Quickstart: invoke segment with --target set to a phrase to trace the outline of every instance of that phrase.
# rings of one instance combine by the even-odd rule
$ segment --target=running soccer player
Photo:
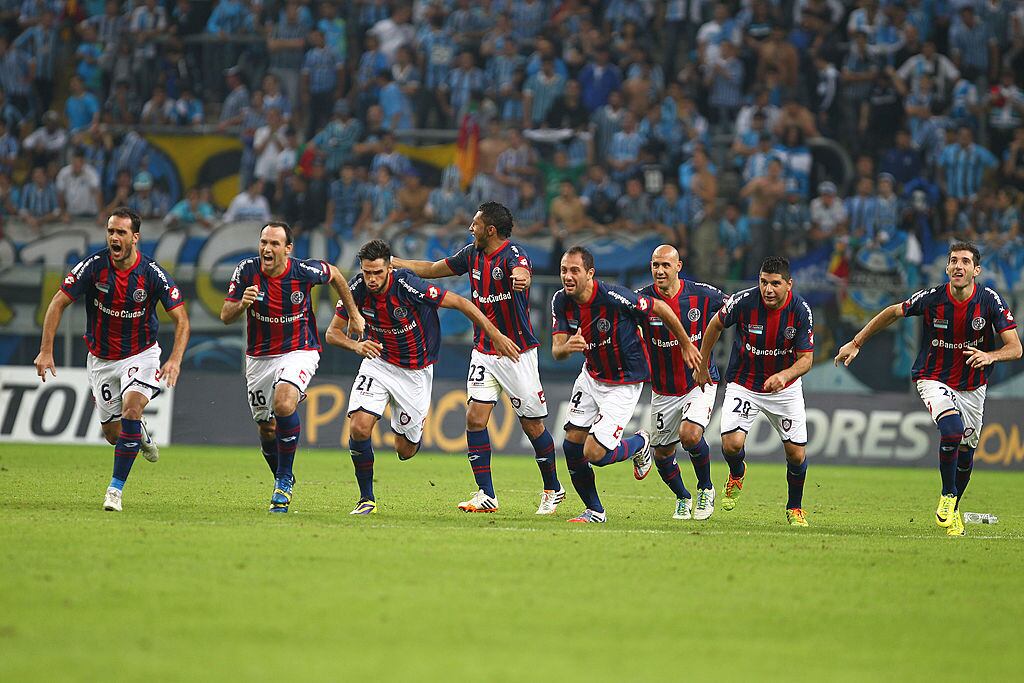
[[[275,478],[269,512],[286,513],[291,502],[295,480],[293,466],[301,429],[297,408],[318,367],[321,346],[318,334],[311,293],[314,286],[330,283],[350,312],[349,333],[361,337],[364,324],[345,280],[338,268],[319,259],[299,260],[292,257],[293,235],[291,227],[284,222],[269,222],[260,230],[259,256],[243,260],[235,268],[220,315],[224,324],[231,324],[246,313],[247,343],[245,370],[249,405],[258,429],[263,455]]]
[[[746,471],[744,447],[747,433],[759,413],[764,412],[783,442],[787,462],[788,500],[786,506],[787,521],[791,526],[808,527],[802,497],[807,466],[805,452],[807,437],[805,405],[800,378],[811,368],[813,353],[813,320],[810,306],[794,292],[789,263],[785,257],[769,256],[761,263],[758,286],[733,294],[707,325],[701,347],[702,361],[696,379],[702,387],[712,382],[708,366],[715,345],[725,327],[737,326],[726,379],[727,385],[722,413],[722,449],[730,471],[725,487],[722,509],[733,510],[741,492]]]
[[[104,496],[103,510],[121,512],[124,486],[139,450],[147,461],[157,462],[159,454],[142,417],[146,405],[162,391],[162,385],[175,386],[189,337],[190,325],[180,290],[159,265],[138,250],[141,222],[140,216],[124,207],[113,210],[107,222],[106,248],[91,255],[76,265],[65,278],[49,304],[45,315],[39,353],[33,362],[38,374],[45,383],[47,369],[56,377],[53,355],[53,344],[64,310],[82,295],[87,297],[87,318],[85,338],[89,354],[87,358],[88,377],[104,436],[114,448],[113,476]],[[175,324],[174,343],[169,357],[161,367],[156,306],[159,300]]]
[[[358,252],[361,271],[350,284],[353,295],[367,322],[367,340],[350,339],[341,332],[350,315],[340,304],[326,335],[327,342],[363,356],[349,399],[350,447],[360,497],[351,515],[375,514],[377,507],[373,490],[374,453],[371,438],[373,430],[387,406],[391,407],[391,424],[399,460],[409,460],[419,451],[423,426],[430,404],[434,364],[437,360],[441,337],[437,307],[459,310],[486,334],[495,352],[514,361],[519,361],[518,344],[503,334],[469,300],[422,279],[408,269],[393,267],[389,244],[379,239],[365,243]]]
[[[838,352],[834,362],[849,366],[867,340],[902,317],[922,316],[922,344],[911,374],[917,389],[940,433],[939,462],[941,493],[935,515],[937,525],[946,528],[948,536],[962,536],[965,532],[959,504],[971,478],[974,456],[982,429],[984,404],[989,370],[993,362],[1021,359],[1022,348],[1013,316],[1000,295],[990,288],[977,286],[975,282],[981,271],[979,250],[973,244],[960,242],[950,246],[946,270],[949,279],[946,285],[920,291],[905,301],[883,309]],[[999,349],[994,348],[996,335],[1003,341]]]
[[[459,509],[468,512],[496,512],[498,504],[491,473],[491,446],[487,428],[494,407],[502,391],[506,393],[534,450],[543,483],[538,515],[553,515],[566,494],[557,477],[553,440],[544,423],[547,407],[538,369],[538,340],[532,328],[529,306],[529,289],[531,282],[531,263],[524,247],[510,240],[514,219],[506,207],[496,201],[480,204],[470,226],[473,242],[448,258],[434,262],[393,259],[394,267],[407,267],[420,277],[431,278],[470,274],[473,302],[501,332],[516,342],[521,355],[518,364],[498,355],[479,325],[474,330],[474,344],[467,381],[467,435],[468,455],[478,490],[470,499],[459,504]]]
[[[552,300],[553,337],[552,354],[556,360],[564,360],[576,351],[584,354],[585,363],[572,388],[568,420],[565,425],[564,454],[573,485],[586,507],[583,513],[568,521],[578,523],[605,523],[606,514],[599,497],[592,465],[603,466],[633,458],[635,479],[644,479],[652,466],[650,433],[642,429],[625,440],[621,434],[632,416],[641,394],[643,383],[650,378],[649,360],[638,327],[652,313],[658,316],[680,342],[682,360],[691,367],[697,367],[699,354],[670,306],[660,299],[637,294],[630,289],[595,279],[594,259],[590,251],[578,245],[565,252],[559,265],[563,288],[555,293]]]
[[[713,410],[719,376],[717,366],[712,362],[710,369],[712,387],[698,386],[691,371],[686,367],[678,340],[669,333],[661,319],[650,311],[641,327],[651,363],[652,405],[652,442],[655,464],[662,479],[677,497],[673,519],[707,520],[714,511],[715,491],[711,480],[709,447],[703,436]],[[677,249],[667,244],[655,248],[651,260],[652,284],[637,291],[640,295],[664,301],[685,327],[691,342],[699,344],[707,324],[723,305],[726,296],[719,289],[703,283],[684,281],[680,278],[681,262]],[[691,495],[685,486],[675,457],[676,443],[680,443],[689,455],[697,480],[697,503],[694,509]]]

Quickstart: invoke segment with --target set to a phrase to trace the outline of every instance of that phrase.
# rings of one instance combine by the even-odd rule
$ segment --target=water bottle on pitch
[[[965,523],[980,524],[995,524],[998,522],[998,518],[995,514],[987,513],[965,512],[963,514],[963,520]]]

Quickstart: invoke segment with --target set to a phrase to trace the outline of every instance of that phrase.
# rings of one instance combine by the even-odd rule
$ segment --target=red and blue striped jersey
[[[87,323],[84,337],[90,354],[105,360],[121,360],[142,352],[157,342],[158,323],[156,305],[158,299],[168,311],[185,303],[176,284],[157,263],[138,252],[136,262],[128,271],[117,270],[111,259],[107,248],[91,255],[76,265],[63,280],[60,289],[73,300],[87,294]]]
[[[400,268],[390,272],[387,285],[379,295],[369,292],[361,273],[349,282],[355,302],[365,319],[368,338],[382,344],[381,359],[396,366],[408,369],[420,369],[431,365],[437,361],[441,337],[438,309],[448,292],[445,288],[427,282],[408,269]],[[348,321],[347,311],[339,301],[335,314],[343,320]]]
[[[253,257],[239,262],[228,285],[227,301],[240,301],[244,290],[249,286],[258,285],[263,300],[257,299],[247,310],[247,355],[257,357],[280,355],[299,350],[322,350],[312,305],[312,287],[331,281],[330,267],[326,262],[314,259],[304,261],[289,257],[286,268],[280,276],[270,277],[263,272],[260,259]]]
[[[765,305],[758,288],[754,287],[737,293],[728,299],[717,315],[725,327],[737,326],[727,374],[727,381],[737,383],[754,392],[764,393],[764,383],[771,375],[791,367],[796,361],[796,353],[813,351],[813,318],[810,307],[800,296],[790,291],[785,303],[779,310],[772,310]],[[785,386],[795,383],[795,379]]]
[[[562,290],[555,292],[552,301],[553,334],[575,335],[578,331],[587,343],[585,354],[587,372],[594,378],[605,383],[632,384],[648,381],[650,374],[650,365],[645,345],[640,335],[638,326],[654,307],[651,299],[619,285],[607,285],[595,278],[590,300],[580,305]]]
[[[520,266],[532,271],[532,265],[523,247],[508,240],[488,255],[471,243],[444,261],[456,275],[470,274],[473,302],[501,332],[514,341],[522,352],[538,346],[539,342],[533,331],[530,315],[528,291],[515,292],[512,285],[512,270]],[[493,343],[478,326],[474,326],[474,336],[475,348],[482,353],[496,355]]]
[[[653,390],[661,395],[682,396],[697,386],[691,370],[685,365],[679,343],[660,318],[651,311],[641,325],[651,362],[651,380]],[[727,296],[720,290],[708,284],[681,280],[679,291],[672,298],[664,297],[653,283],[637,291],[639,295],[661,298],[676,314],[693,343],[699,347],[708,322],[722,307]],[[715,363],[711,361],[709,369],[711,378],[716,384],[719,380],[719,372]]]
[[[912,370],[912,380],[933,380],[941,382],[951,388],[963,391],[975,389],[986,384],[991,366],[972,368],[967,365],[964,350],[969,346],[988,352],[996,349],[995,338],[1004,331],[1017,328],[1013,316],[1001,297],[992,289],[975,286],[972,296],[962,303],[955,300],[948,285],[917,292],[902,304],[903,316],[922,316],[922,345]]]

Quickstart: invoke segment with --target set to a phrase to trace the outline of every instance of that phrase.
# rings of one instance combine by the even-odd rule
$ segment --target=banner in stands
[[[33,367],[0,367],[0,442],[62,443],[99,445],[107,443],[103,436],[89,384],[87,370],[80,368],[58,368],[56,377],[48,375],[45,383],[41,382]],[[160,444],[170,443],[172,434],[172,417],[174,406],[174,389],[167,389],[147,405],[144,414],[151,433]],[[187,420],[196,418],[186,415]]]
[[[829,463],[934,467],[937,456],[937,431],[916,396],[892,394],[859,395],[814,393],[806,396],[809,438],[807,450],[814,463]],[[173,438],[178,443],[247,445],[259,449],[256,430],[246,405],[244,379],[241,375],[203,374],[185,378],[179,384]],[[349,435],[345,418],[352,377],[316,377],[300,407],[303,446],[347,450]],[[1024,469],[1024,436],[1019,422],[1020,402],[995,398],[986,403],[986,421],[976,459],[980,466],[993,469]],[[461,382],[434,381],[432,408],[425,425],[422,449],[457,454],[465,453],[465,387]],[[489,429],[493,449],[497,453],[532,455],[532,450],[507,399],[503,398],[494,411]],[[751,459],[783,462],[782,444],[763,415],[755,423],[747,439],[746,452]],[[550,412],[547,424],[558,442],[567,415],[570,383],[548,383],[545,388]],[[382,452],[394,447],[387,415],[374,432],[374,447]],[[625,428],[627,433],[649,424],[649,390],[645,390],[645,399],[632,423]],[[714,453],[719,453],[720,411],[716,410],[706,435]],[[218,415],[215,430],[209,416]]]

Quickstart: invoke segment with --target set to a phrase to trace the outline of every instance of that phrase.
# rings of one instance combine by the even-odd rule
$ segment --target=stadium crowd
[[[582,240],[590,236],[660,234],[684,253],[701,253],[693,269],[705,277],[742,277],[768,253],[821,254],[840,277],[859,252],[882,253],[912,271],[931,247],[966,237],[1017,272],[1024,264],[1020,223],[1024,185],[1024,94],[1017,83],[1024,72],[1024,2],[991,0],[740,0],[615,0],[255,1],[9,0],[0,4],[0,216],[39,229],[80,216],[101,222],[121,204],[168,226],[204,229],[223,221],[285,219],[301,229],[363,239],[413,229],[464,231],[478,202],[495,199],[513,208],[519,236]],[[214,207],[209,187],[185,188],[175,197],[155,169],[140,130],[147,125],[238,135],[242,144],[239,194],[225,207]],[[400,150],[403,136],[420,129],[458,130],[459,148],[472,159],[432,176]],[[852,175],[833,164],[817,163],[825,139],[835,140],[854,162]]]

